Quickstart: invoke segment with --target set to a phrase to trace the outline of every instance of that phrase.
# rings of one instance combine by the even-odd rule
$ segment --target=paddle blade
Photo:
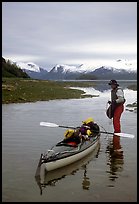
[[[46,122],[40,122],[41,127],[42,126],[53,127],[58,127],[60,126],[54,123]]]
[[[134,138],[134,135],[125,133],[115,133],[113,134],[120,137],[133,138]]]

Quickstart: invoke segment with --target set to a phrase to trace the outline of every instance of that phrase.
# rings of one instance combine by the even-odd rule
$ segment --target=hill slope
[[[26,72],[22,71],[22,69],[21,69],[17,66],[14,64],[10,64],[12,63],[8,60],[7,62],[2,56],[2,77],[13,77],[26,78],[30,78]]]

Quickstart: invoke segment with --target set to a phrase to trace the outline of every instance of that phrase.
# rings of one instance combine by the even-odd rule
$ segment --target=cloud
[[[12,57],[20,61],[32,59],[33,62],[47,68],[59,63],[69,62],[67,64],[76,63],[81,63],[88,60],[108,60],[118,58],[136,58],[137,54],[137,50],[136,46],[137,42],[137,2],[2,2],[2,48],[3,56]]]
[[[39,60],[41,58],[39,56],[29,55],[18,55],[20,54],[13,55],[15,54],[11,55],[13,54],[10,55],[9,53],[8,58],[8,59],[13,61],[14,62],[20,62],[21,61],[22,62],[33,61],[31,62]],[[6,58],[8,57],[6,56],[2,56]]]

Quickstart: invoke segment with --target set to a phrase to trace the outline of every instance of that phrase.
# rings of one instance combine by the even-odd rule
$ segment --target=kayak
[[[98,157],[100,149],[100,142],[95,149],[89,154],[85,157],[73,163],[63,167],[64,168],[59,168],[52,171],[46,171],[45,166],[45,164],[42,164],[41,167],[40,173],[38,177],[35,177],[35,181],[36,181],[38,186],[39,186],[41,196],[43,191],[47,186],[54,186],[68,175],[73,176],[80,170],[78,169],[83,169],[83,177],[81,177],[81,181],[86,177],[87,167],[87,166],[93,159]],[[82,183],[83,185],[83,182]]]
[[[90,135],[88,140],[84,139],[83,138],[79,144],[75,144],[75,142],[68,142],[68,143],[63,140],[59,142],[50,149],[45,153],[41,154],[41,155],[38,167],[39,166],[41,166],[43,164],[45,167],[46,171],[51,171],[71,164],[80,160],[85,157],[95,149],[98,145],[100,141],[100,132],[96,132],[98,133],[93,133],[91,137]]]

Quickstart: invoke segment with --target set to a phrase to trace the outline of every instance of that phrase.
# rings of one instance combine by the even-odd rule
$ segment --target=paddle
[[[56,123],[44,122],[40,122],[41,127],[42,126],[53,127],[59,127],[66,128],[77,129],[74,127],[65,126],[54,124]]]
[[[51,127],[57,127],[66,128],[77,129],[74,127],[64,126],[53,123],[47,122],[40,122],[41,127],[42,126]],[[108,134],[113,135],[117,135],[115,136],[130,138],[134,138],[134,135],[125,133],[118,133],[106,132],[100,131],[100,133]]]

